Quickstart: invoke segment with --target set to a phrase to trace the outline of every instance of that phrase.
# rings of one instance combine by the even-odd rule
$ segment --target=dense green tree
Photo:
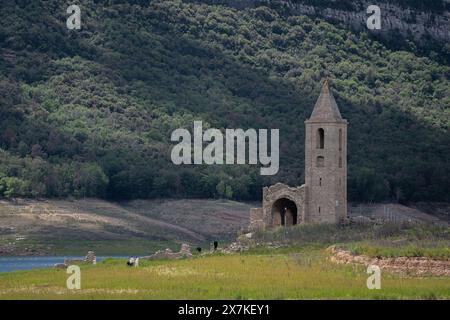
[[[450,201],[450,69],[442,54],[448,58],[448,44],[425,43],[430,49],[419,51],[412,45],[400,48],[392,41],[380,41],[364,32],[357,33],[319,19],[295,15],[284,9],[265,5],[240,10],[199,1],[162,0],[146,1],[79,1],[83,9],[82,30],[70,32],[65,26],[65,7],[57,0],[38,2],[6,0],[0,4],[0,157],[0,197],[67,197],[106,197],[116,199],[160,197],[223,197],[243,200],[260,199],[262,187],[278,181],[295,185],[303,182],[304,134],[303,121],[309,116],[319,92],[321,78],[329,76],[343,116],[349,120],[349,198],[356,201],[414,201],[429,200]],[[280,128],[280,172],[274,177],[260,177],[258,166],[175,166],[170,160],[170,133],[177,128],[192,128],[193,120],[202,120],[205,127],[225,128]],[[346,1],[332,4],[345,7]],[[412,7],[421,8],[415,1]]]

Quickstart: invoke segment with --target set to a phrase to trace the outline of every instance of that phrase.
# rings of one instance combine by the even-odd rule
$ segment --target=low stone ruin
[[[233,242],[227,247],[219,250],[220,253],[229,254],[236,253],[249,250],[249,247],[239,242]]]
[[[441,260],[424,257],[371,257],[364,255],[354,255],[349,251],[335,246],[331,246],[327,250],[330,254],[330,261],[339,264],[356,264],[368,266],[373,265],[379,266],[381,270],[385,270],[392,273],[400,274],[410,276],[450,276],[450,260],[447,259]]]
[[[96,257],[94,252],[93,251],[89,251],[85,257],[84,259],[67,259],[63,262],[65,263],[55,264],[56,269],[57,268],[66,268],[71,265],[86,264],[91,264],[95,265],[96,263]]]
[[[192,255],[189,244],[182,244],[179,252],[174,252],[170,249],[168,248],[164,250],[160,250],[153,254],[153,255],[141,257],[141,259],[150,260],[172,259],[190,258]]]

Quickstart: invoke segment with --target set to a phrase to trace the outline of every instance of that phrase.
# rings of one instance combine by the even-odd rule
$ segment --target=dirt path
[[[159,227],[180,233],[181,233],[193,239],[201,241],[205,240],[204,236],[187,228],[152,218],[132,212],[128,210],[123,207],[113,204],[108,204],[110,208],[113,208],[115,212],[120,212],[122,219],[126,219],[126,221],[133,222],[141,228],[146,225],[155,226]]]

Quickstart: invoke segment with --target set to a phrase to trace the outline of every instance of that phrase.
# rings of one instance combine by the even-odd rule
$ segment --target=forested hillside
[[[357,33],[321,19],[295,15],[264,6],[239,10],[230,7],[178,0],[138,1],[79,1],[82,12],[82,30],[66,29],[66,8],[72,1],[40,1],[2,0],[0,6],[0,197],[102,197],[115,199],[165,197],[224,197],[238,199],[259,199],[262,186],[278,181],[294,185],[303,184],[304,146],[304,120],[309,116],[319,92],[322,78],[329,75],[341,113],[349,122],[349,199],[356,201],[377,201],[391,199],[399,201],[450,201],[450,68],[443,59],[387,47],[365,32]],[[179,127],[192,128],[194,119],[216,128],[280,128],[280,172],[273,177],[260,177],[258,166],[174,166],[170,159],[170,132]]]

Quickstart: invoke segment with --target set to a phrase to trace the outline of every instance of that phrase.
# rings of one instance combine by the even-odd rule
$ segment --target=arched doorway
[[[273,226],[291,226],[297,224],[297,207],[294,201],[290,200],[286,198],[280,198],[274,202],[272,208],[272,212]]]

